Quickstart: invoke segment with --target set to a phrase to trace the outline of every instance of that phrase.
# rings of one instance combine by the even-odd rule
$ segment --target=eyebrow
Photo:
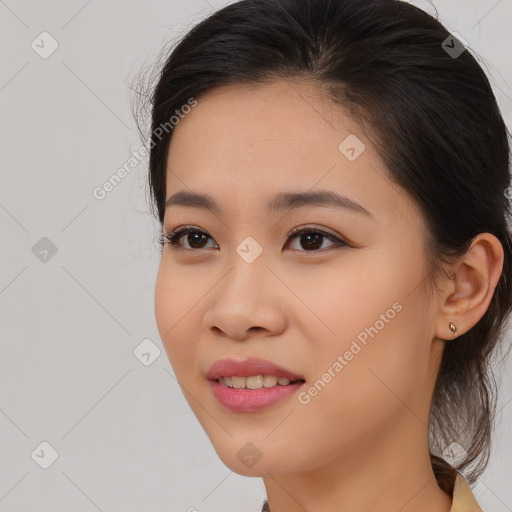
[[[349,198],[331,191],[312,191],[308,192],[289,192],[279,193],[269,200],[267,204],[267,211],[270,213],[278,213],[287,209],[295,209],[310,206],[333,207],[347,210],[363,214],[369,217],[373,218],[372,214],[360,204]],[[202,209],[216,214],[222,217],[222,212],[220,207],[212,197],[208,195],[186,191],[181,191],[174,194],[167,199],[165,205],[166,210],[173,206],[178,206]]]

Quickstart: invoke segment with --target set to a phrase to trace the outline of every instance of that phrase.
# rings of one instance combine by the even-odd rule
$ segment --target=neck
[[[344,452],[321,467],[306,471],[274,475],[268,474],[263,478],[271,512],[330,512],[334,510],[341,512],[366,512],[373,509],[382,512],[450,512],[452,497],[439,487],[431,466],[428,443],[424,442],[425,434],[425,425],[418,426],[418,419],[410,416],[400,431],[394,430],[393,435],[386,436],[385,440],[380,436],[372,442],[366,439],[357,446],[353,444],[350,451]]]

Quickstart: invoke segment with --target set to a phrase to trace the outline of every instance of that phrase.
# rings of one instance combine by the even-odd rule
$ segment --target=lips
[[[283,377],[288,378],[292,382],[305,379],[301,376],[289,370],[264,359],[250,358],[243,360],[237,360],[230,358],[225,358],[217,361],[210,366],[206,376],[208,380],[217,380],[223,377],[231,377],[235,376],[246,377],[258,375],[272,375],[278,377]]]

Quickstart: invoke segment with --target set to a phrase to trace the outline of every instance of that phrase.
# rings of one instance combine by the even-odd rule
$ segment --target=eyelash
[[[194,233],[200,233],[205,235],[210,238],[211,238],[205,231],[198,229],[193,226],[183,226],[171,232],[169,235],[162,233],[162,238],[158,242],[163,246],[167,244],[176,250],[189,251],[198,251],[202,249],[185,249],[178,246],[180,240],[185,234]],[[343,247],[349,247],[349,244],[343,240],[335,236],[320,229],[308,227],[303,228],[296,228],[289,233],[288,240],[299,235],[312,233],[319,234],[333,242],[337,245]],[[303,250],[298,252],[317,252],[322,250],[320,249],[313,249],[309,251]]]

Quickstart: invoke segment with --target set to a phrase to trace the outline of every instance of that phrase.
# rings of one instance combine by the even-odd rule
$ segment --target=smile
[[[292,381],[285,377],[279,377],[272,375],[256,375],[254,376],[246,376],[248,377],[238,376],[222,377],[216,380],[219,383],[231,388],[242,389],[254,389],[269,388],[277,386],[288,386]],[[300,379],[292,382],[304,382],[304,380]]]

